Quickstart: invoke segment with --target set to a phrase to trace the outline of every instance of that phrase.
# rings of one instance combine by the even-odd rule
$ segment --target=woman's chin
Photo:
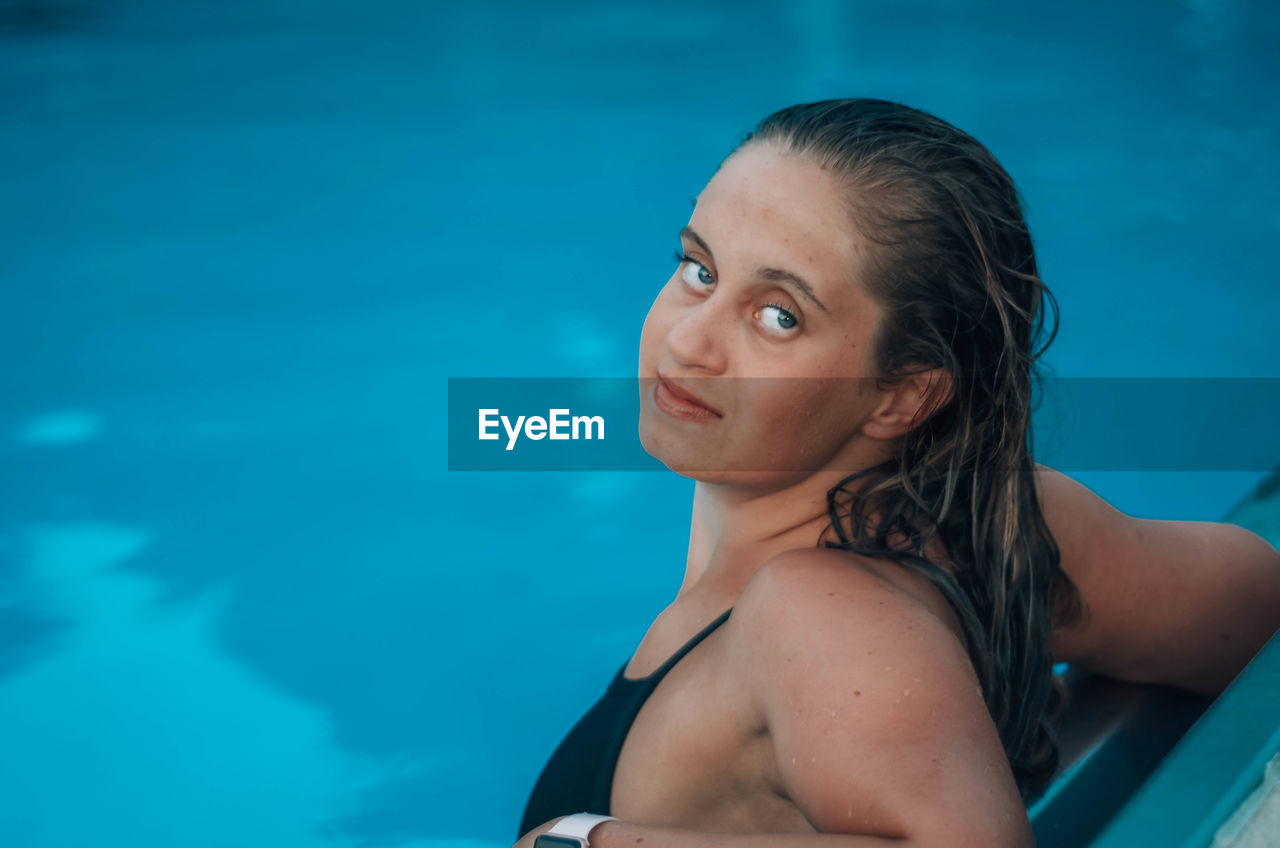
[[[791,483],[809,475],[793,470],[755,468],[716,449],[724,447],[711,442],[701,443],[688,437],[681,438],[670,434],[655,434],[640,427],[640,441],[646,452],[674,473],[699,482],[754,487],[770,487]]]
[[[672,432],[661,428],[642,414],[638,432],[641,445],[649,455],[677,474],[699,480],[719,474],[720,468],[714,441],[693,434]]]
[[[645,452],[671,470],[680,473],[697,470],[694,460],[698,453],[689,443],[680,444],[668,434],[657,434],[645,427],[642,421],[639,431],[639,439]]]

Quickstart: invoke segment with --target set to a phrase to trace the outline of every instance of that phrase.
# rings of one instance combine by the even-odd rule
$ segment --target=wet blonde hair
[[[1065,688],[1053,673],[1050,640],[1054,626],[1078,619],[1084,609],[1078,592],[1059,565],[1060,556],[1037,499],[1031,447],[1032,390],[1037,361],[1057,333],[1057,303],[1039,276],[1021,199],[1011,178],[986,148],[964,132],[925,112],[885,100],[854,98],[795,105],[770,114],[734,149],[767,142],[822,166],[843,180],[851,223],[873,246],[866,265],[852,271],[886,310],[875,337],[872,362],[879,382],[890,383],[914,372],[942,367],[952,378],[952,395],[905,436],[893,460],[852,474],[827,493],[831,527],[840,541],[824,544],[866,555],[889,557],[932,581],[956,611],[989,709],[1024,797],[1036,790],[1057,765],[1056,723],[1065,702]],[[925,546],[936,537],[945,545],[948,561],[938,563],[925,555]],[[1045,334],[1046,311],[1051,308],[1054,323]]]

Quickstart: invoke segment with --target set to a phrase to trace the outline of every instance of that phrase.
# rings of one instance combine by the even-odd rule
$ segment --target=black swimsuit
[[[727,619],[732,611],[732,606],[685,644],[660,667],[647,677],[635,679],[625,677],[626,661],[619,669],[600,698],[576,723],[554,751],[535,784],[525,809],[517,839],[530,830],[554,818],[578,812],[588,812],[609,815],[612,784],[617,761],[627,734],[642,705],[663,678],[682,657]]]

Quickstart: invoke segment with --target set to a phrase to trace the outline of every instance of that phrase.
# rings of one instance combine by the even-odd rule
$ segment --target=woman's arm
[[[836,833],[831,834],[813,833],[792,834],[788,833],[734,834],[714,833],[639,824],[622,821],[607,821],[592,828],[589,839],[592,848],[701,848],[910,848],[918,843],[904,840]],[[560,819],[558,818],[530,831],[513,848],[531,848],[537,836],[548,830]]]
[[[969,659],[959,640],[929,610],[880,578],[850,565],[847,552],[799,549],[771,559],[750,579],[725,626],[729,644],[727,661],[742,670],[743,685],[772,741],[774,791],[793,802],[817,833],[710,833],[622,821],[605,822],[591,831],[592,848],[804,848],[1025,848],[1034,844],[1028,817]],[[523,837],[517,848],[527,848],[547,825]]]
[[[1054,660],[1074,663],[1120,679],[1171,685],[1203,692],[1220,692],[1280,626],[1280,553],[1259,536],[1239,526],[1213,522],[1146,520],[1125,515],[1073,479],[1044,466],[1038,466],[1038,488],[1045,518],[1060,549],[1062,568],[1080,589],[1089,614],[1080,625],[1059,629],[1053,636]]]
[[[915,846],[1006,848],[1033,844],[1027,814],[964,646],[933,612],[868,569],[850,568],[848,552],[800,549],[769,560],[752,579],[735,605],[731,651],[736,652],[751,695],[770,737],[781,791],[819,833],[873,836]]]
[[[909,848],[917,843],[903,840],[845,834],[793,834],[787,833],[733,834],[713,833],[638,824],[622,821],[607,821],[592,828],[589,839],[592,848],[701,848]],[[513,848],[532,848],[535,839],[561,819],[556,818],[522,836]]]

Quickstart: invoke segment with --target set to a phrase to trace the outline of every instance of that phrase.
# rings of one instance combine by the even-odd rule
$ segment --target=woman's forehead
[[[699,195],[690,224],[714,252],[717,263],[741,260],[754,264],[795,265],[788,270],[820,278],[818,284],[848,279],[859,256],[856,235],[843,192],[847,190],[835,176],[814,162],[781,152],[774,145],[752,144],[729,157]]]

